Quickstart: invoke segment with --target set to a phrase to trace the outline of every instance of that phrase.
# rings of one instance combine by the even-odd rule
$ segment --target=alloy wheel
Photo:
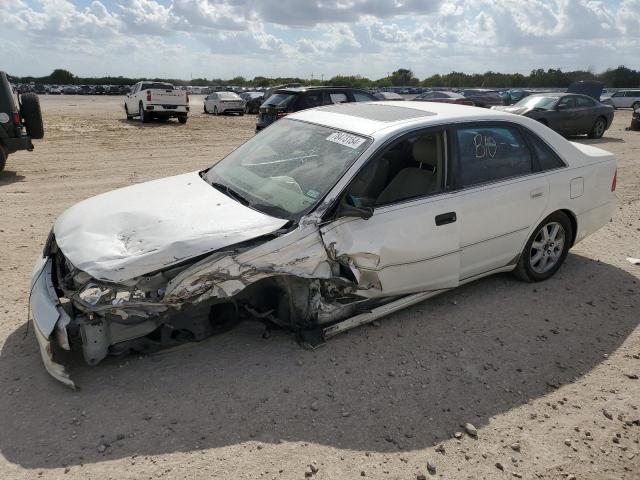
[[[552,269],[558,262],[562,256],[566,237],[563,226],[557,222],[551,222],[546,224],[540,229],[531,245],[529,260],[530,266],[533,271],[539,274],[545,273]]]

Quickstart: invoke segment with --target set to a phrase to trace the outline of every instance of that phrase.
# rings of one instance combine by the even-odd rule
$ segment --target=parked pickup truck
[[[5,72],[0,71],[0,172],[4,169],[8,155],[20,150],[34,150],[33,139],[43,139],[44,131],[38,96],[34,93],[14,94]]]
[[[180,123],[186,123],[189,110],[189,99],[187,91],[175,89],[172,84],[162,82],[142,81],[134,85],[131,92],[125,96],[124,106],[127,119],[130,120],[134,117],[139,117],[142,122],[146,123],[150,121],[154,118],[165,120],[169,118],[177,118]]]

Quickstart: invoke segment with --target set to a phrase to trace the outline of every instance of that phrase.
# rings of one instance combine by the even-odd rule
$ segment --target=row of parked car
[[[408,101],[446,103],[496,109],[532,118],[564,135],[575,135],[586,134],[592,138],[600,138],[611,125],[614,115],[614,107],[599,100],[604,87],[594,82],[578,82],[563,92],[523,92],[519,101],[507,107],[497,90],[467,89],[456,91],[432,90],[416,96]],[[229,91],[218,91],[205,96],[203,104],[204,113],[216,115],[227,114],[257,114],[256,132],[297,111],[334,104],[386,100],[392,101],[396,100],[407,101],[407,98],[393,92],[373,92],[363,89],[348,87],[309,87],[294,85],[262,91],[236,93]],[[141,82],[134,87],[135,102],[131,103],[129,94],[126,98],[127,118],[138,116],[144,119],[153,117],[162,118],[177,117],[182,123],[186,122],[186,114],[189,110],[187,93],[184,107],[169,106],[150,101],[153,95],[171,95],[172,84],[153,82]],[[614,98],[632,99],[630,106],[634,106],[633,97],[627,97],[625,92],[618,92]],[[154,84],[167,92],[155,93]]]
[[[66,85],[24,84],[14,86],[13,89],[15,94],[34,93],[39,95],[43,95],[47,94],[52,95],[124,95],[131,92],[131,87],[122,85]]]

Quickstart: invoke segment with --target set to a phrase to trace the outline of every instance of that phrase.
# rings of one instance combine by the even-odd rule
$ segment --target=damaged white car
[[[54,358],[59,349],[81,348],[87,363],[94,366],[110,354],[149,351],[187,341],[198,341],[250,317],[289,328],[312,346],[341,331],[370,321],[446,290],[496,272],[513,271],[526,281],[546,280],[558,270],[570,247],[610,221],[615,207],[616,162],[612,154],[594,147],[571,143],[538,122],[522,116],[466,106],[415,102],[371,102],[329,106],[295,113],[269,127],[209,169],[135,185],[87,199],[64,212],[56,222],[32,277],[30,308],[45,367],[58,381],[74,386],[65,368]]]

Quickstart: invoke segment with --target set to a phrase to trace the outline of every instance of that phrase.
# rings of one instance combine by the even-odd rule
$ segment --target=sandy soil
[[[617,111],[613,127],[598,141],[578,139],[615,152],[619,159],[618,178],[619,212],[612,223],[573,249],[560,273],[545,283],[530,286],[505,275],[486,278],[334,339],[316,351],[302,350],[285,331],[263,340],[261,326],[247,323],[228,333],[160,355],[109,359],[93,369],[75,360],[70,368],[81,390],[73,393],[54,381],[43,370],[34,336],[26,330],[28,287],[33,263],[55,218],[74,202],[117,187],[202,168],[212,163],[253,134],[254,117],[209,117],[201,113],[201,98],[192,99],[193,115],[184,127],[175,121],[145,125],[125,121],[119,98],[42,97],[47,138],[37,143],[36,151],[13,154],[0,178],[0,318],[0,478],[92,479],[187,478],[303,479],[309,464],[316,462],[316,479],[413,479],[433,476],[427,470],[427,461],[435,467],[434,478],[639,479],[640,473],[640,381],[632,377],[640,373],[640,268],[627,263],[625,256],[640,257],[640,133],[623,131],[630,121],[630,111]],[[477,428],[477,436],[453,437],[468,421]]]

